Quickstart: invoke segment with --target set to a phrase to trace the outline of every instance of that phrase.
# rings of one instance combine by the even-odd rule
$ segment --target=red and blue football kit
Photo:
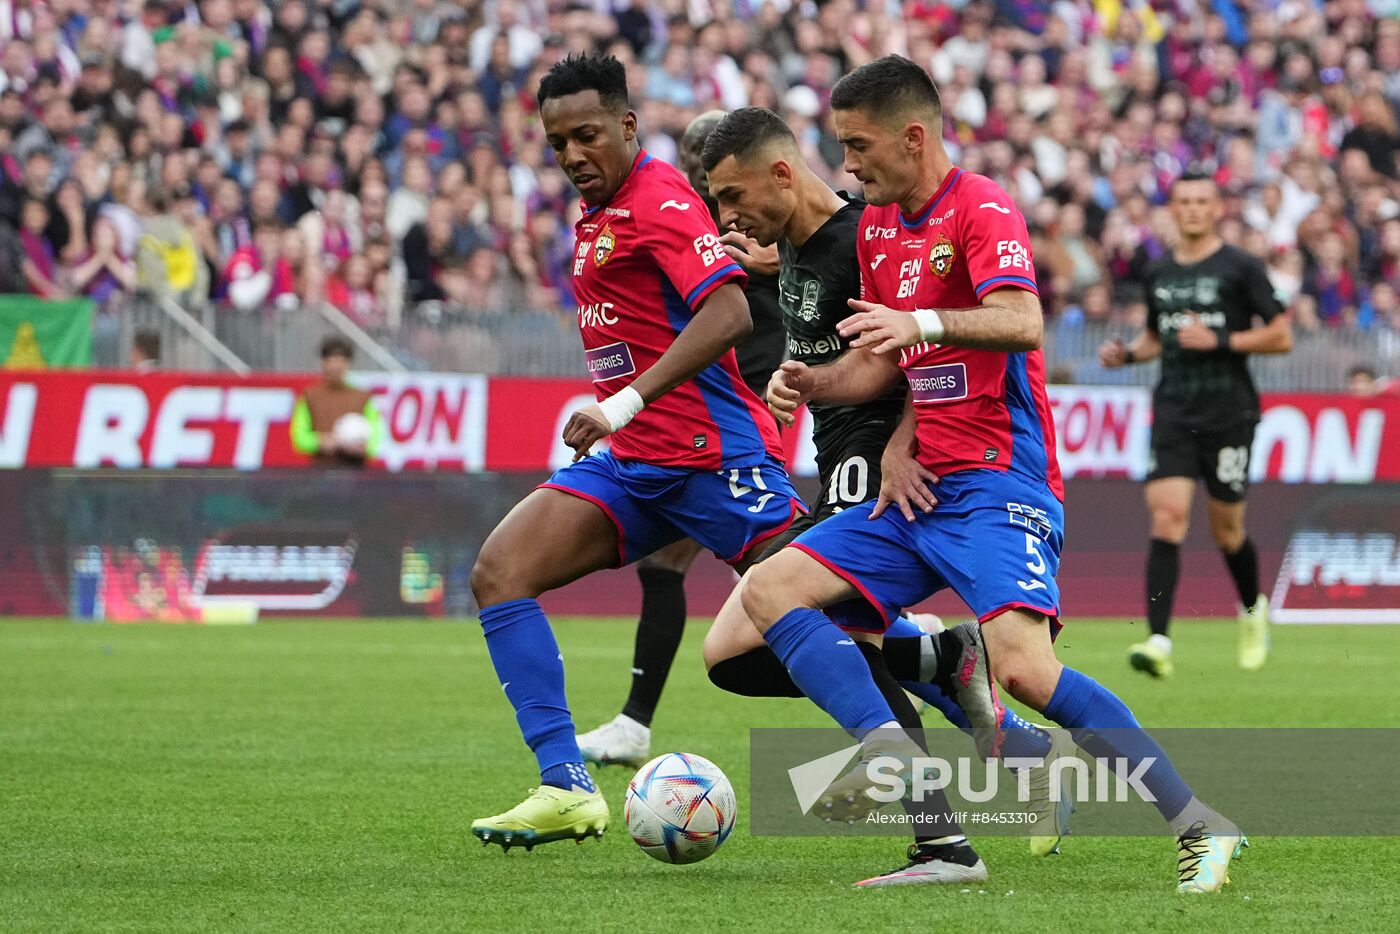
[[[755,543],[782,532],[803,507],[781,465],[781,447],[775,422],[741,377],[731,349],[697,375],[651,403],[627,425],[610,436],[611,449],[558,471],[544,486],[565,491],[599,505],[618,526],[622,563],[638,559],[680,538],[692,537],[726,560],[737,560]],[[600,401],[620,391],[660,359],[708,296],[725,283],[744,284],[746,274],[723,251],[713,222],[702,199],[676,169],[640,151],[621,187],[606,205],[586,206],[577,226],[573,278],[586,365]]]
[[[1057,619],[1059,611],[1056,580],[1063,529],[1063,486],[1056,458],[1054,428],[1044,384],[1044,363],[1040,351],[1013,353],[921,344],[902,350],[899,364],[909,385],[916,418],[917,459],[938,476],[935,511],[909,522],[895,509],[870,522],[871,504],[847,510],[799,537],[794,544],[847,580],[890,621],[900,610],[950,586],[982,620],[1020,606]],[[896,205],[865,208],[857,241],[864,299],[899,310],[923,308],[974,309],[993,291],[1011,287],[1037,294],[1026,223],[1009,196],[991,180],[954,168],[928,203],[914,217],[905,216]]]

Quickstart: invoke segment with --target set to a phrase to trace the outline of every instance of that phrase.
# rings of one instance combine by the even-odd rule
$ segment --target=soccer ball
[[[641,768],[630,782],[624,806],[624,817],[634,841],[649,855],[658,860],[674,864],[686,864],[700,861],[712,855],[732,832],[737,816],[737,804],[733,787],[722,771],[708,759],[689,753],[668,753],[653,759]]]
[[[370,425],[368,420],[363,414],[351,412],[344,415],[337,419],[333,427],[333,436],[338,445],[343,446],[363,449],[368,442],[370,434]]]

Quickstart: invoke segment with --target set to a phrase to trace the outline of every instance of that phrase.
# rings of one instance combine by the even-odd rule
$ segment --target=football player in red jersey
[[[813,367],[789,361],[770,383],[770,405],[783,414],[808,401],[849,405],[880,394],[901,375],[911,388],[907,417],[890,444],[907,446],[926,470],[938,476],[934,508],[909,520],[892,509],[872,519],[875,503],[849,509],[806,532],[782,552],[754,568],[723,612],[744,612],[769,640],[820,615],[818,608],[858,596],[892,620],[899,609],[951,587],[980,618],[992,674],[1014,697],[1066,728],[1087,751],[1143,768],[1143,782],[1178,838],[1180,892],[1218,891],[1244,839],[1237,827],[1199,801],[1121,700],[1096,681],[1059,663],[1051,643],[1060,626],[1057,575],[1063,532],[1063,496],[1040,350],[1043,325],[1025,223],[1010,197],[991,180],[954,167],[943,146],[941,102],[924,69],[898,56],[886,56],[845,76],[834,89],[831,102],[847,170],[861,180],[868,202],[857,241],[864,299],[849,301],[855,314],[839,325],[853,349],[830,365]],[[827,800],[874,806],[865,767],[834,781]],[[911,854],[916,860],[965,864],[955,840],[945,850]],[[867,742],[866,760],[888,750]]]

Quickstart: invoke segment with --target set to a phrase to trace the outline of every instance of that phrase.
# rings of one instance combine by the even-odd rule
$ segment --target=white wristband
[[[611,432],[616,432],[628,424],[645,406],[642,396],[629,386],[597,404],[607,420]]]
[[[921,342],[937,343],[945,336],[945,327],[936,309],[917,309],[911,313],[919,329]]]

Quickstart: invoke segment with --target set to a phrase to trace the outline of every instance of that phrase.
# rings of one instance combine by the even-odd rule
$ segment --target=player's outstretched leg
[[[537,758],[541,783],[522,803],[503,813],[474,821],[470,830],[486,844],[496,843],[506,848],[603,835],[609,815],[606,803],[594,785],[578,750],[566,696],[562,654],[537,599],[538,595],[618,562],[618,541],[616,529],[598,506],[556,490],[542,489],[532,493],[512,510],[485,542],[471,576],[490,659],[515,712],[523,737]]]
[[[1201,802],[1172,765],[1164,750],[1142,729],[1124,702],[1090,677],[1062,665],[1054,656],[1047,619],[1037,614],[1012,609],[984,622],[983,627],[995,676],[1011,695],[1070,731],[1076,742],[1094,757],[1124,760],[1133,771],[1148,761],[1141,781],[1155,797],[1155,805],[1178,839],[1178,890],[1186,893],[1215,892],[1228,883],[1229,862],[1248,844],[1237,826]]]
[[[1059,852],[1059,843],[1069,831],[1069,820],[1073,810],[1073,791],[1068,783],[1057,783],[1058,796],[1051,796],[1050,772],[1053,762],[1064,755],[1073,754],[1072,742],[1063,731],[1050,731],[1026,720],[1004,705],[1001,714],[1001,757],[1004,762],[1013,759],[1037,759],[1043,764],[1028,768],[1029,799],[1026,810],[1038,832],[1029,838],[1030,853],[1037,857]],[[921,680],[900,681],[903,689],[941,712],[950,723],[972,736],[974,730],[965,711],[937,685]],[[886,633],[887,658],[890,644],[896,637],[935,636],[947,629],[932,614],[907,614],[894,622]]]
[[[856,595],[853,587],[804,552],[789,548],[753,568],[739,584],[739,609],[757,627],[803,693],[835,719],[848,732],[862,741],[863,751],[858,767],[835,781],[818,801],[819,812],[829,820],[856,820],[882,806],[872,796],[866,765],[879,755],[888,755],[910,764],[920,751],[900,728],[889,705],[874,682],[868,666],[855,642],[818,609]],[[721,613],[734,610],[732,598]]]
[[[651,758],[651,722],[683,636],[686,616],[685,574],[703,547],[692,540],[686,539],[668,546],[638,562],[637,572],[642,588],[641,610],[635,637],[630,691],[622,710],[615,718],[578,737],[579,748],[586,761],[600,765],[619,764],[637,768]]]
[[[987,868],[964,836],[951,834],[939,825],[946,813],[947,800],[940,796],[919,800],[905,799],[902,803],[918,831],[908,852],[905,864],[889,871],[856,883],[858,887],[880,887],[896,885],[964,883],[986,881]],[[900,726],[924,754],[929,748],[922,727],[922,723],[907,694],[889,671],[879,646],[867,641],[858,641],[858,646],[865,657],[873,679],[895,714]]]

